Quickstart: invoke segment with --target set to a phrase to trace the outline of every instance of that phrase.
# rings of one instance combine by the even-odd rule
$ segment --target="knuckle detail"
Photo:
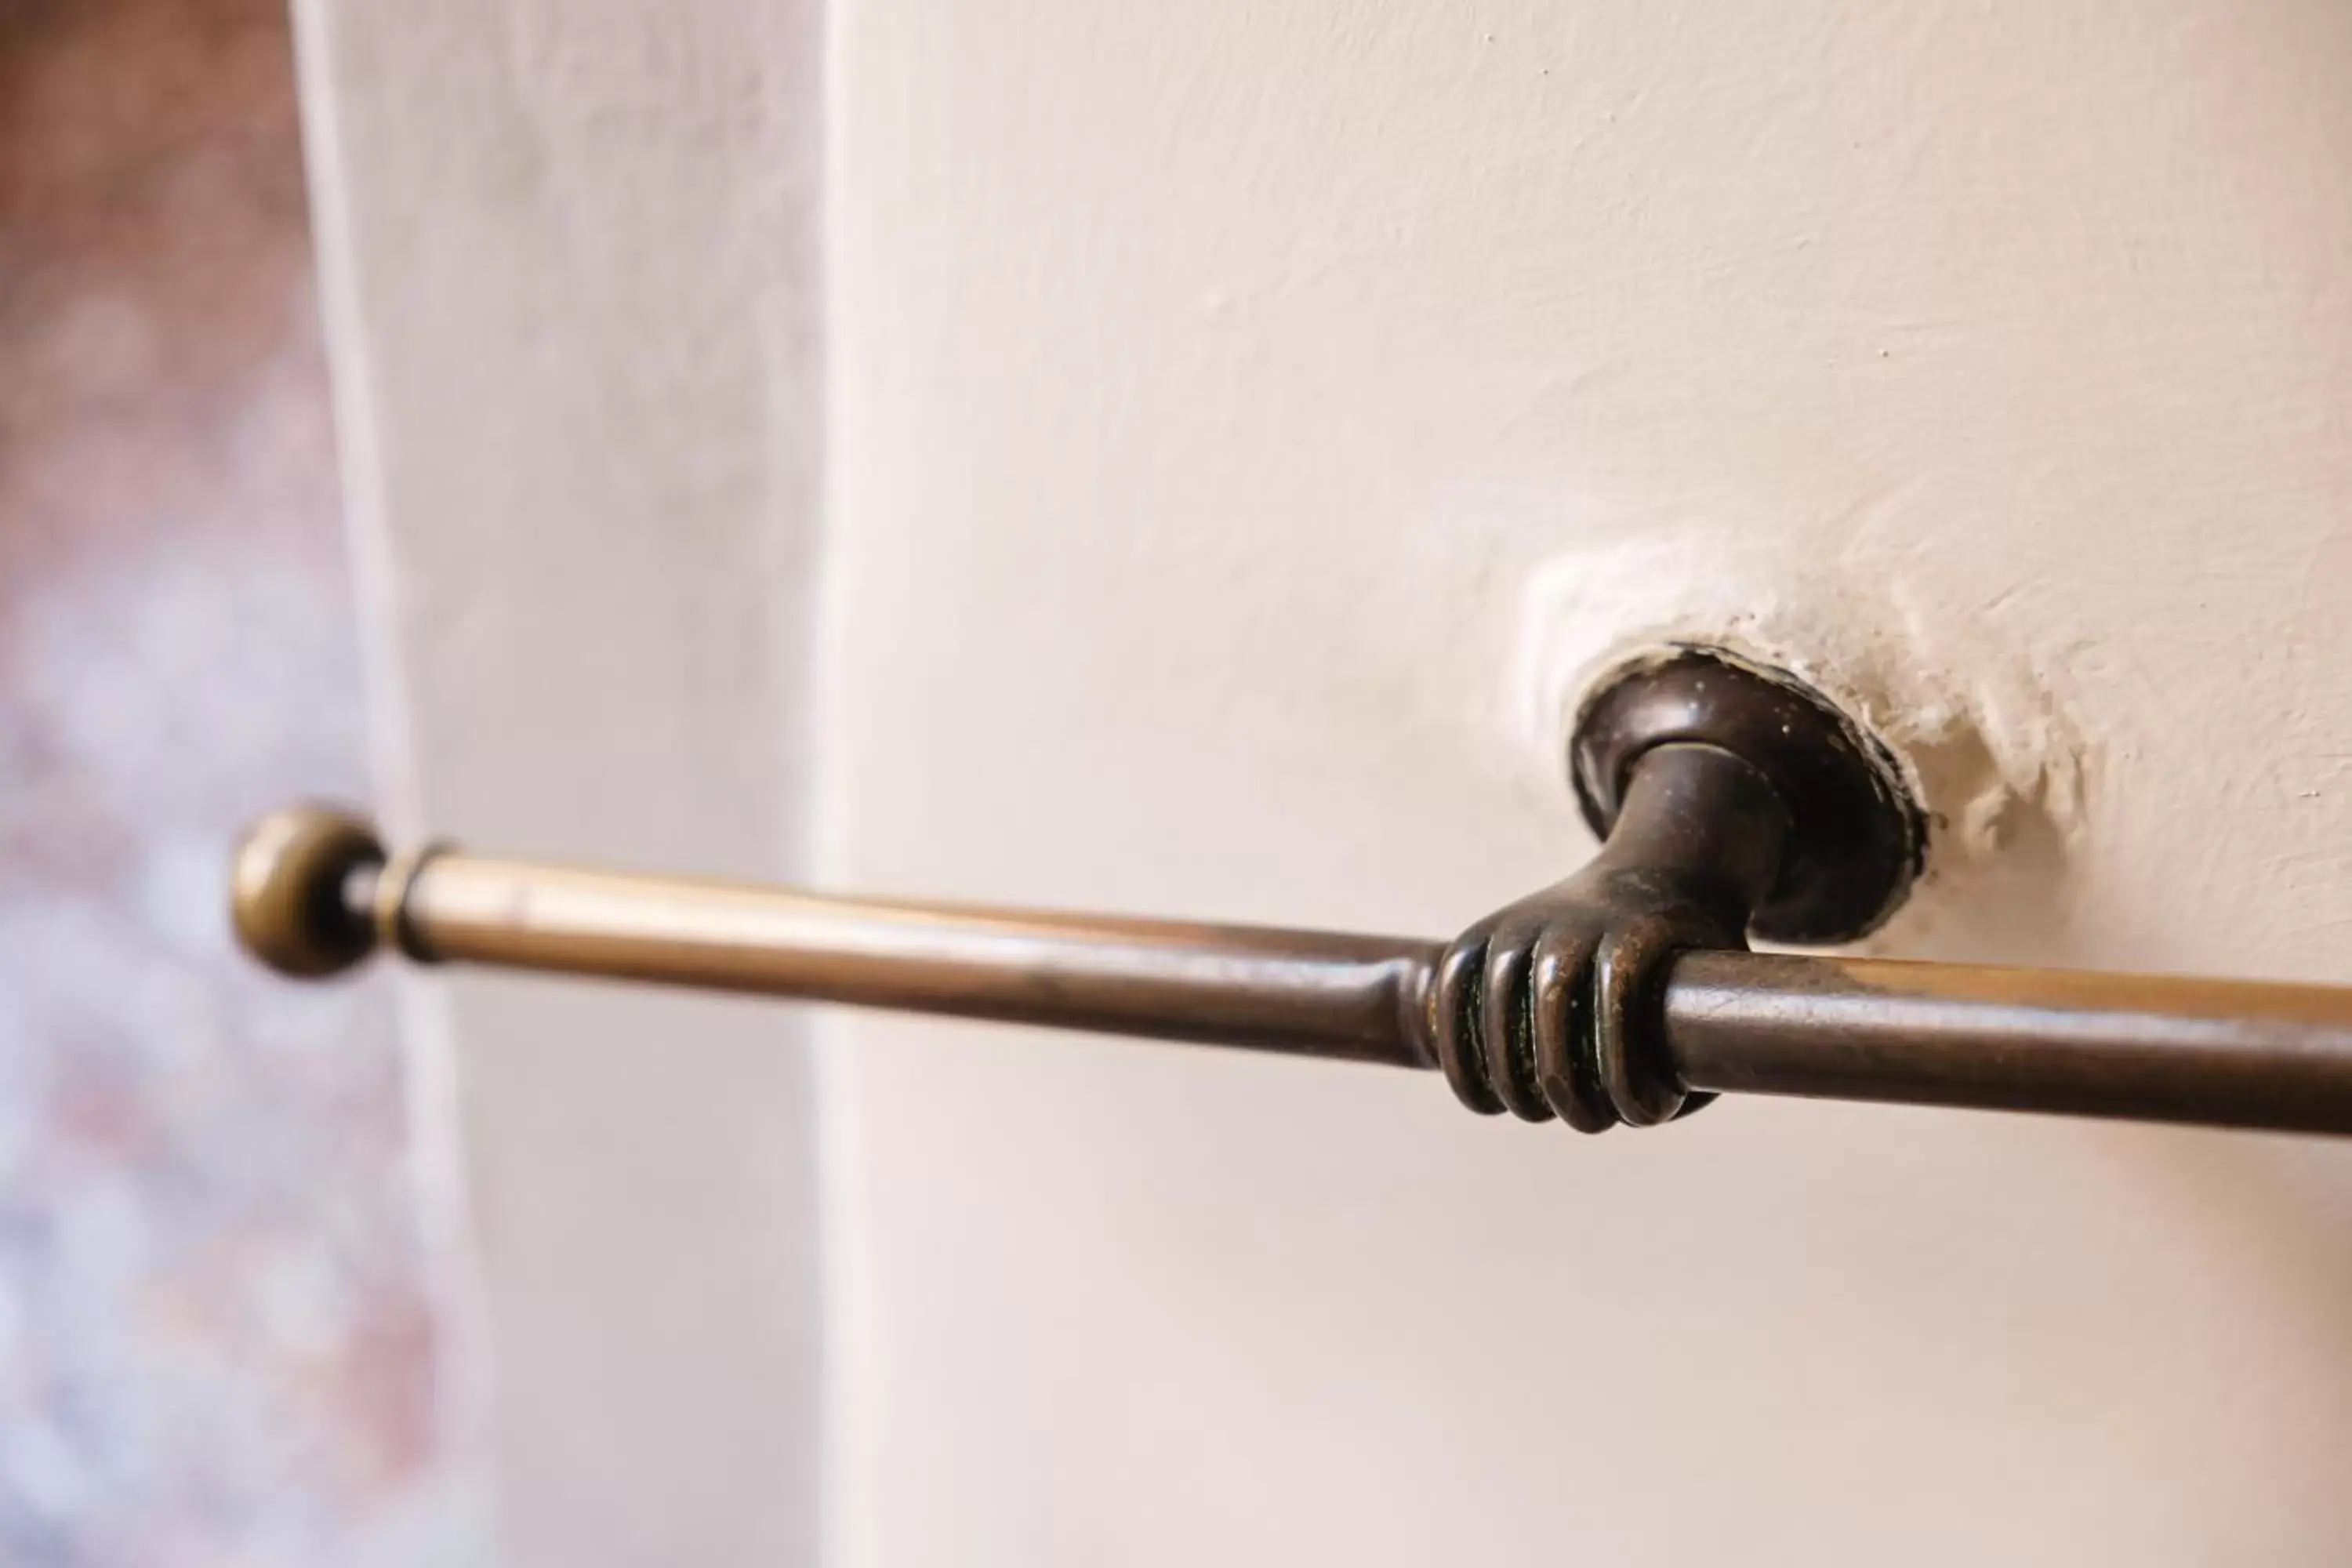
[[[1486,938],[1475,931],[1458,940],[1444,954],[1432,1002],[1433,1037],[1442,1072],[1458,1100],[1470,1110],[1482,1115],[1500,1115],[1506,1108],[1488,1085],[1481,1044],[1481,977],[1485,967]]]
[[[1681,945],[1675,927],[1663,919],[1652,917],[1636,921],[1606,937],[1594,962],[1594,1044],[1602,1085],[1617,1119],[1629,1126],[1653,1126],[1672,1119],[1680,1110],[1685,1096],[1669,1066],[1653,1007],[1664,961]]]
[[[1629,911],[1597,896],[1580,896],[1572,885],[1524,925],[1504,915],[1457,940],[1444,955],[1433,1001],[1433,1029],[1441,1068],[1458,1100],[1481,1115],[1509,1114],[1535,1122],[1559,1119],[1580,1132],[1597,1133],[1620,1125],[1651,1127],[1690,1114],[1714,1097],[1685,1090],[1673,1067],[1663,1036],[1662,984],[1666,966],[1679,951],[1716,944],[1720,933],[1672,910]]]
[[[1551,1121],[1553,1113],[1536,1081],[1533,1061],[1530,945],[1534,931],[1516,931],[1496,935],[1490,943],[1481,995],[1484,1058],[1489,1088],[1513,1115],[1530,1121]]]

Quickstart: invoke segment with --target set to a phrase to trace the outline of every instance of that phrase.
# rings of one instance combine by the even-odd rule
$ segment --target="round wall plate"
[[[1748,929],[1757,939],[1795,944],[1831,944],[1853,941],[1876,928],[1902,904],[1923,864],[1927,825],[1890,753],[1874,738],[1820,693],[1791,676],[1709,647],[1669,647],[1623,664],[1595,684],[1580,707],[1570,749],[1572,780],[1588,825],[1605,838],[1615,819],[1633,761],[1653,746],[1674,742],[1712,743],[1742,758],[1764,774],[1790,813],[1795,833],[1786,866],[1769,895],[1754,911]]]

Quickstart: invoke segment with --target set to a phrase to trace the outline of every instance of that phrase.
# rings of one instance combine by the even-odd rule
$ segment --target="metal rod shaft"
[[[330,974],[389,944],[417,959],[677,984],[1426,1068],[1436,1062],[1432,998],[1446,944],[1414,939],[842,899],[735,884],[608,874],[442,852],[385,860],[366,824],[331,812],[301,808],[264,818],[238,853],[234,909],[240,935],[254,953],[289,975]],[[1692,1089],[1995,1109],[2352,1134],[2352,989],[1695,950],[1672,962],[1657,1002],[1663,1045],[1675,1077]]]
[[[2352,1133],[2352,989],[2142,975],[1717,952],[1687,953],[1675,963],[1664,1000],[1664,1030],[1677,1068],[1691,1087],[1727,1091],[2017,1110],[2337,1134]]]
[[[728,884],[598,873],[448,854],[428,859],[408,882],[400,910],[415,956],[1241,1047],[1410,1067],[1433,1064],[1426,995],[1443,944],[1426,940],[840,899]],[[2352,990],[2068,972],[1708,952],[1685,954],[1671,971],[1663,1002],[1665,1037],[1676,1071],[1692,1089],[2352,1133]]]
[[[1430,1065],[1420,1014],[1437,945],[1412,939],[843,899],[726,883],[607,874],[447,854],[427,859],[408,880],[398,909],[411,956],[1208,1043],[1414,1067]],[[377,898],[365,878],[354,878],[346,898],[363,910]]]

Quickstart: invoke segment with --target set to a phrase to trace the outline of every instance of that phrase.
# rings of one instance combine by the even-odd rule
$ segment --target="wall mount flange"
[[[1679,644],[1629,660],[1598,680],[1580,707],[1569,752],[1572,782],[1587,824],[1604,841],[1614,827],[1635,761],[1654,747],[1674,742],[1702,742],[1730,752],[1763,773],[1788,813],[1793,831],[1776,880],[1749,914],[1748,931],[1757,940],[1819,946],[1853,941],[1877,928],[1903,904],[1924,864],[1927,825],[1890,752],[1827,698],[1794,677],[1712,647]]]

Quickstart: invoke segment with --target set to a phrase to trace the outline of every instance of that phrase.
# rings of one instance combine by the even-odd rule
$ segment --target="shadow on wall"
[[[233,955],[221,907],[225,848],[241,820],[288,795],[363,795],[361,692],[311,280],[287,19],[276,0],[23,0],[0,11],[0,1558],[13,1563],[437,1564],[479,1560],[473,1494],[436,1398],[436,1318],[404,1171],[400,1064],[382,983],[312,991],[269,984]]]

